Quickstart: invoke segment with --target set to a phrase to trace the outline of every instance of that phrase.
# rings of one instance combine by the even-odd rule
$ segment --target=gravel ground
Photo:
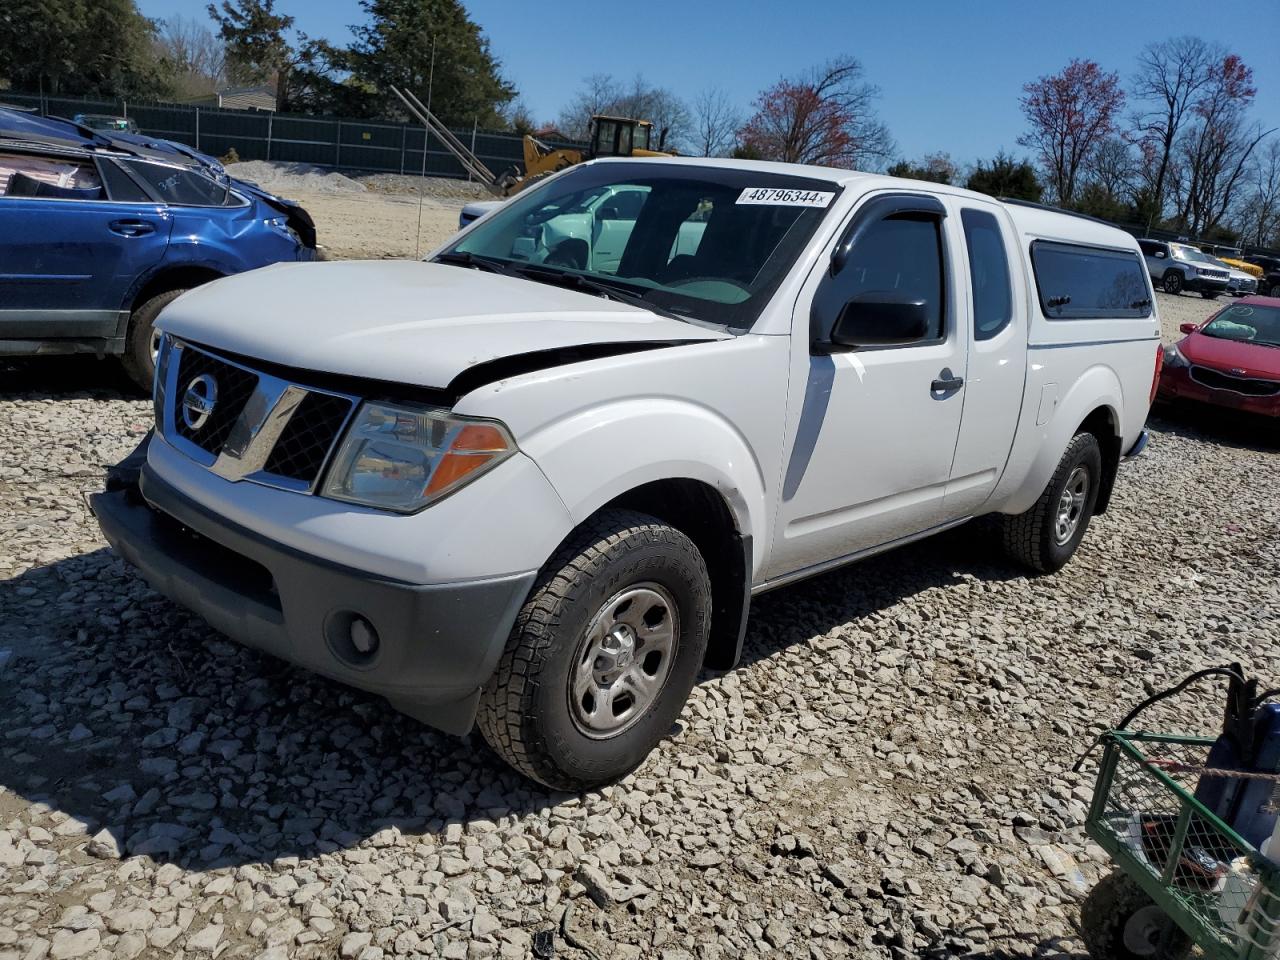
[[[1138,698],[1202,666],[1237,658],[1270,679],[1280,619],[1280,455],[1210,418],[1157,420],[1149,452],[1123,468],[1110,512],[1094,522],[1076,559],[1059,575],[1030,580],[1003,561],[981,523],[756,600],[740,669],[703,678],[672,737],[624,783],[584,796],[549,795],[510,774],[479,741],[433,734],[373,699],[236,646],[151,591],[105,548],[81,498],[147,429],[148,403],[125,395],[111,365],[62,360],[10,365],[0,382],[0,837],[0,960],[141,957],[223,958],[560,957],[743,957],[1076,956],[1077,901],[1105,865],[1080,828],[1092,781],[1068,768],[1093,733]],[[1203,698],[1152,725],[1210,729],[1220,708]],[[1159,296],[1167,330],[1212,308],[1206,300]]]

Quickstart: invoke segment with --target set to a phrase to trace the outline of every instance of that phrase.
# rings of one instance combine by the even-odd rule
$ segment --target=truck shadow
[[[105,548],[31,569],[3,585],[0,600],[0,787],[82,824],[41,822],[69,847],[108,827],[125,855],[141,855],[199,870],[340,852],[368,843],[431,842],[450,825],[532,813],[571,799],[539,788],[513,773],[488,751],[478,734],[459,739],[436,733],[393,711],[385,702],[236,645],[150,589]],[[962,529],[762,598],[755,603],[743,659],[747,664],[919,592],[970,577],[1016,576],[979,529]],[[0,817],[14,817],[20,809],[0,793]]]
[[[128,379],[117,360],[83,355],[12,359],[0,358],[0,397],[7,399],[37,400],[46,399],[65,399],[76,394],[87,395],[101,399],[145,399],[145,394]]]

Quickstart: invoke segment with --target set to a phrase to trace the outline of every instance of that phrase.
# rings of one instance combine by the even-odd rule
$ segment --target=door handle
[[[931,384],[931,392],[938,393],[949,393],[960,389],[964,383],[963,377],[954,376],[949,368],[944,368],[940,373],[938,378],[933,380]]]
[[[131,219],[112,220],[108,225],[109,229],[115,234],[126,237],[136,237],[155,233],[155,227],[146,221]]]

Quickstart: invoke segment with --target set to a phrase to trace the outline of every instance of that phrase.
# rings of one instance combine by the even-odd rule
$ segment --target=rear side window
[[[1045,316],[1052,320],[1111,318],[1140,318],[1150,316],[1152,311],[1146,268],[1136,254],[1087,246],[1035,240],[1031,253],[1041,307]]]
[[[100,171],[110,200],[117,202],[148,202],[150,199],[140,185],[133,181],[124,170],[115,162],[109,159],[102,159],[100,163]]]
[[[130,161],[128,165],[133,173],[147,183],[164,202],[174,205],[191,206],[224,206],[235,202],[226,186],[198,173],[177,167],[140,161]]]
[[[1012,298],[1011,281],[1005,245],[997,220],[991,213],[965,208],[961,213],[969,261],[973,294],[974,336],[977,341],[991,339],[1012,321]]]

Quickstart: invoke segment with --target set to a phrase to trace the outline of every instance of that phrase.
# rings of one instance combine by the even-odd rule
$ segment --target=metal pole
[[[273,135],[273,120],[274,112],[268,112],[268,124],[266,150],[266,158],[269,162]]]
[[[341,137],[342,123],[340,119],[337,122],[337,128],[335,148],[335,169],[340,166]]]
[[[400,174],[403,175],[405,167],[405,155],[407,135],[407,124],[402,124],[402,141],[400,155]]]
[[[425,188],[425,178],[429,132],[424,124],[424,137],[421,170],[421,178],[419,188],[419,203],[417,229],[415,241],[415,259],[420,259],[421,222]],[[427,107],[428,115],[430,115],[430,105],[432,97],[435,53],[436,45],[433,37],[429,73]]]
[[[471,153],[475,155],[476,140],[476,136],[478,125],[478,117],[473,120],[473,131],[471,141]],[[468,182],[472,182],[472,175],[470,171],[468,171]]]
[[[198,106],[193,109],[195,109],[195,143],[194,145],[197,152],[200,148],[200,110]]]

